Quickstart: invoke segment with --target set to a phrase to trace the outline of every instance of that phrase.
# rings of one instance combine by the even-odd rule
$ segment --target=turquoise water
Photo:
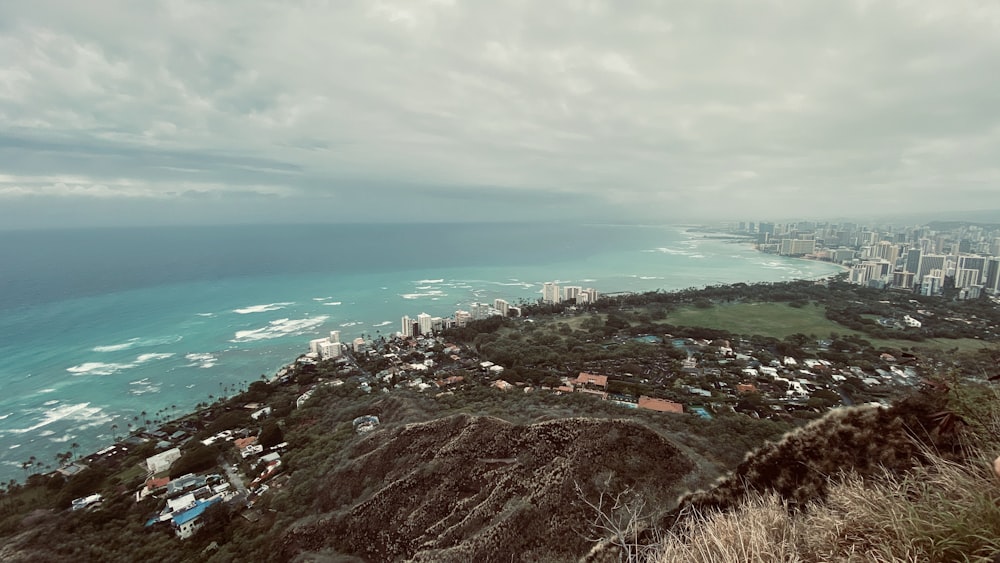
[[[826,275],[838,271],[831,265],[762,255],[747,246],[693,236],[676,227],[466,224],[462,225],[366,225],[22,232],[0,233],[0,353],[4,359],[0,367],[0,480],[24,477],[21,464],[31,456],[54,466],[55,456],[77,442],[80,454],[98,449],[145,420],[170,417],[276,371],[307,349],[307,341],[340,329],[344,340],[398,331],[400,316],[422,313],[445,316],[476,301],[538,299],[544,280],[594,287],[603,292],[672,289],[742,281],[777,281]]]

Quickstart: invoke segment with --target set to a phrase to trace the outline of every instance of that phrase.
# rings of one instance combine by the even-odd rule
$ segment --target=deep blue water
[[[226,390],[270,374],[305,350],[309,339],[340,329],[344,339],[399,330],[399,317],[424,312],[445,317],[475,301],[538,299],[542,282],[554,280],[597,288],[603,292],[671,289],[741,281],[775,281],[824,275],[837,271],[829,265],[758,254],[749,247],[687,234],[681,228],[595,225],[470,223],[454,225],[326,225],[191,227],[0,232],[0,480],[24,477],[20,464],[32,455],[49,464],[76,442],[81,453],[109,444],[114,424],[120,433],[148,419],[175,415]]]

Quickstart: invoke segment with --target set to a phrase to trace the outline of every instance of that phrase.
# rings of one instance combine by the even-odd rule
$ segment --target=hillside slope
[[[320,552],[350,554],[369,560],[460,561],[510,561],[513,553],[518,560],[574,560],[587,551],[595,512],[579,497],[578,484],[585,498],[594,502],[602,490],[614,494],[626,488],[670,500],[682,489],[681,480],[695,465],[663,436],[639,424],[625,420],[561,419],[521,427],[496,418],[461,415],[376,433],[355,446],[342,465],[317,486],[318,504],[324,513],[287,531],[280,546],[283,559]]]

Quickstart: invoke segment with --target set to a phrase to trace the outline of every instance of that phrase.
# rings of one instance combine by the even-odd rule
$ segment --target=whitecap
[[[142,363],[146,363],[152,361],[169,358],[174,356],[174,353],[146,353],[148,354],[143,354],[137,357],[137,362],[141,364]]]
[[[9,445],[8,449],[11,450],[21,447],[21,444],[14,444],[10,446]],[[15,465],[17,465],[16,463]]]
[[[68,442],[76,438],[76,435],[68,434],[64,434],[63,436],[56,438],[50,438],[50,441],[57,443],[63,443]]]
[[[415,283],[424,285],[429,284],[433,284],[440,283],[444,282],[444,279],[426,279],[422,280],[419,280],[413,283]]]
[[[147,378],[143,378],[143,379],[130,382],[129,384],[132,385],[148,385],[152,382]]]
[[[383,322],[371,325],[374,327],[378,327],[387,326],[393,324],[392,321],[383,321]]]
[[[46,394],[51,393],[56,391],[56,389],[54,388],[45,388],[40,390],[36,393],[41,394]]]
[[[7,413],[7,414],[0,416],[0,420],[3,420],[9,417],[12,413]]]
[[[137,387],[129,390],[129,394],[135,396],[139,396],[147,394],[156,393],[160,391],[161,387],[158,385],[149,385],[142,387]]]
[[[139,340],[138,338],[132,338],[126,342],[112,345],[96,346],[91,350],[95,352],[110,352],[126,350],[136,346]]]
[[[43,403],[43,406],[51,406],[57,404],[61,402],[60,400],[50,400]]]
[[[305,334],[323,324],[330,317],[326,316],[318,316],[304,319],[280,319],[269,322],[267,326],[251,330],[238,331],[230,341],[235,343],[256,341]]]
[[[113,352],[126,350],[138,347],[157,346],[176,343],[184,338],[179,335],[170,335],[170,336],[146,338],[132,338],[124,342],[115,344],[98,346],[91,349],[95,352]]]
[[[119,371],[133,367],[136,364],[131,364],[95,362],[87,362],[67,368],[66,371],[78,375],[111,375]]]
[[[361,324],[360,322],[346,322],[348,323],[343,323],[338,326],[342,327],[352,327]]]
[[[15,434],[21,434],[33,431],[59,421],[65,420],[69,422],[78,422],[103,423],[111,418],[102,413],[102,409],[98,407],[90,407],[90,403],[80,403],[60,406],[54,409],[44,411],[42,418],[32,425],[25,428],[12,429],[8,431]],[[75,425],[78,429],[86,426]]]
[[[250,314],[264,312],[274,311],[282,309],[290,305],[294,304],[294,302],[280,302],[278,303],[274,303],[251,306],[232,310],[234,313],[243,314]]]
[[[40,438],[41,437],[46,437],[50,436],[55,435],[55,432],[50,430],[46,430],[39,433]]]
[[[331,297],[333,296],[329,296],[325,297],[317,297],[311,298],[315,301],[322,302],[320,301],[325,301],[333,298]]]
[[[404,299],[413,300],[423,298],[437,298],[448,295],[445,292],[440,290],[432,290],[425,292],[421,293],[417,293],[399,294]]]
[[[195,315],[202,317],[214,317],[216,313],[212,313],[208,312],[210,313],[198,313]]]
[[[342,304],[342,302],[338,301],[334,301],[336,302],[331,302],[323,303],[323,305],[330,306],[338,306]]]
[[[215,366],[218,361],[218,359],[210,353],[189,353],[184,357],[192,363],[189,364],[185,367],[198,367],[203,369],[207,369]]]

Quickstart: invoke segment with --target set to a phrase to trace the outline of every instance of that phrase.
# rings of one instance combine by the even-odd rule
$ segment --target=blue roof
[[[193,507],[187,510],[173,516],[173,523],[178,526],[198,518],[207,508],[222,499],[217,498],[206,501],[200,501]]]

